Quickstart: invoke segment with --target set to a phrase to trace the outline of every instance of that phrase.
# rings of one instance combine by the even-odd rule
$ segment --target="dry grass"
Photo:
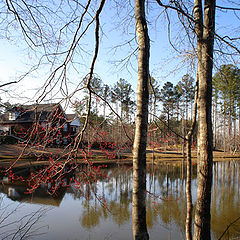
[[[52,148],[44,149],[34,149],[26,149],[26,154],[17,162],[16,167],[23,167],[41,165],[47,165],[48,163],[47,159],[42,161],[36,161],[30,157],[34,155],[33,153],[44,154],[48,155],[49,154],[54,154],[61,155],[61,154],[71,150],[71,149]],[[184,160],[181,150],[177,149],[161,150],[162,149],[155,150],[147,149],[147,162],[157,164],[160,162],[176,162]],[[107,159],[104,154],[99,150],[91,150],[92,154],[92,158],[94,163],[103,163],[105,164],[121,163],[132,164],[132,154],[130,151],[126,152],[119,152],[115,159]],[[16,159],[23,148],[16,145],[0,145],[0,163],[1,167],[6,167],[10,165],[12,161]],[[214,161],[236,160],[240,160],[240,153],[238,152],[233,155],[229,152],[213,151]],[[192,154],[192,159],[195,163],[197,159],[197,154],[195,149],[193,149]],[[78,162],[81,163],[82,161],[81,157],[79,157]]]

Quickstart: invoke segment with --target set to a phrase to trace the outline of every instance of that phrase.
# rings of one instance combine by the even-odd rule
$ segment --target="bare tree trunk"
[[[212,151],[213,145],[212,122],[211,116],[212,104],[212,79],[213,57],[214,34],[215,26],[215,0],[204,0],[204,22],[203,17],[202,0],[194,0],[194,6],[195,30],[197,35],[197,39],[199,84],[199,116],[198,120],[199,124],[199,154],[197,175],[198,185],[195,217],[194,232],[194,240],[207,240],[211,239],[210,225],[211,217],[210,213],[212,178],[212,166],[213,158]]]
[[[233,115],[234,113],[233,122],[233,140],[234,152],[236,148],[236,119],[235,115],[236,117],[235,107],[233,107]]]
[[[185,128],[184,113],[184,109],[182,112],[182,120],[181,124],[182,130],[182,136],[185,136]],[[185,159],[185,140],[183,137],[182,142],[182,151],[183,159]]]
[[[191,127],[186,137],[187,147],[187,168],[186,187],[187,207],[186,226],[185,230],[186,234],[186,240],[192,240],[192,210],[193,208],[192,201],[191,182],[192,176],[191,165],[192,167],[191,151],[191,147],[193,132],[195,128],[196,124],[197,111],[198,93],[198,86],[199,82],[198,77],[198,72],[196,78],[195,96],[193,110],[192,122]]]
[[[215,117],[214,124],[214,147],[216,150],[217,146],[217,93],[214,94],[216,94],[215,97],[215,108],[214,119]]]
[[[239,102],[239,105],[238,114],[239,112],[238,117],[238,136],[240,136],[240,104]]]
[[[149,87],[149,40],[146,20],[145,15],[145,0],[135,0],[135,17],[136,31],[137,33],[139,50],[138,55],[138,75],[137,98],[137,108],[136,123],[135,136],[133,150],[133,189],[132,212],[132,217],[133,239],[136,240],[145,240],[149,239],[146,223],[146,154],[147,139],[148,117]]]
[[[223,138],[224,142],[224,152],[226,152],[226,111],[225,100],[225,96],[224,98],[224,111],[223,115],[224,113],[223,120],[223,134],[224,140]]]
[[[228,138],[229,142],[228,140],[229,144],[232,139],[232,122],[231,111],[229,111],[228,122]],[[230,143],[228,147],[229,149],[227,150],[230,150]]]

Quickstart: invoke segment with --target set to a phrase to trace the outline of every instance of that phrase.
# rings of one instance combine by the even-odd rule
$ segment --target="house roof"
[[[23,185],[13,184],[15,183],[11,183],[9,184],[1,185],[0,188],[0,192],[4,193],[8,195],[9,189],[10,188],[16,191],[18,195],[14,196],[8,196],[10,199],[19,201],[20,202],[27,202],[33,204],[39,204],[46,205],[59,206],[65,194],[66,190],[62,188],[62,191],[59,191],[57,195],[52,196],[48,194],[44,188],[39,188],[33,193],[35,194],[26,194],[27,190],[27,187]]]
[[[81,124],[79,119],[77,115],[75,114],[66,114],[68,121],[69,122],[71,126],[75,126],[79,127]]]
[[[66,114],[67,118],[69,121],[74,121],[72,120],[76,119],[76,115],[74,114]]]
[[[58,108],[64,114],[65,114],[60,104],[35,104],[33,105],[22,105],[18,107],[15,107],[11,110],[0,116],[0,123],[6,124],[7,123],[23,123],[30,122],[28,123],[39,121],[45,121],[51,118]],[[9,113],[13,112],[11,113],[17,113],[16,120],[9,120]]]

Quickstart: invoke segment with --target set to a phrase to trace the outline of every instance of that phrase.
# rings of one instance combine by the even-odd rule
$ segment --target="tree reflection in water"
[[[149,230],[158,224],[162,225],[170,231],[172,226],[177,227],[184,235],[186,212],[185,177],[181,163],[172,164],[162,164],[154,168],[150,167],[147,176],[147,182],[148,192],[146,205],[147,207],[147,223]],[[108,170],[109,179],[102,181],[102,183],[97,185],[99,194],[102,194],[101,199],[105,200],[108,206],[109,211],[100,204],[95,201],[91,201],[85,202],[85,209],[82,218],[82,224],[89,229],[99,223],[104,216],[105,219],[109,218],[120,227],[122,225],[131,221],[131,189],[132,173],[131,168],[122,167],[120,168],[113,168]],[[212,234],[214,239],[220,237],[227,225],[240,216],[239,185],[239,172],[240,164],[234,161],[230,162],[214,162],[214,174],[212,206]],[[240,235],[240,221],[230,228],[227,234],[228,238],[235,237]],[[193,200],[195,209],[196,187],[196,165],[193,165]],[[88,221],[88,225],[83,224]],[[93,193],[91,193],[93,198],[94,199]]]
[[[89,233],[88,238],[96,240],[102,239],[112,233],[116,234],[109,239],[122,239],[131,236],[131,213],[132,191],[132,168],[125,166],[119,166],[106,169],[102,169],[104,175],[108,175],[107,179],[102,177],[96,182],[82,184],[81,187],[70,184],[69,188],[61,191],[56,197],[52,196],[47,197],[47,194],[43,193],[43,189],[39,189],[36,193],[30,196],[23,196],[25,191],[22,186],[4,185],[0,189],[5,195],[9,195],[9,188],[14,189],[17,194],[13,200],[17,202],[29,202],[29,206],[34,203],[51,205],[55,207],[56,212],[61,209],[63,205],[68,203],[65,196],[72,197],[71,204],[75,205],[75,209],[72,205],[66,209],[71,209],[70,218],[75,214],[78,214],[76,228],[85,238],[80,239],[86,239],[85,233]],[[146,203],[147,211],[147,223],[150,235],[150,239],[172,239],[176,240],[180,239],[184,239],[186,210],[186,204],[185,185],[186,181],[185,174],[185,167],[180,163],[162,163],[161,165],[149,167],[147,177],[147,199]],[[228,225],[240,216],[240,192],[239,188],[240,180],[240,163],[232,161],[230,162],[215,162],[213,167],[214,173],[213,177],[212,200],[212,233],[213,239],[218,239],[222,234]],[[237,239],[240,235],[240,220],[232,225],[222,239]],[[192,185],[193,202],[195,205],[197,184],[196,179],[196,165],[192,165],[193,179]],[[50,218],[47,214],[45,219],[49,229],[56,224],[55,217],[51,226]],[[65,228],[73,229],[73,222],[69,221],[69,223],[64,223]],[[76,172],[73,179],[81,179],[80,173]],[[68,239],[76,238],[75,234]],[[98,235],[91,234],[101,231]],[[81,226],[79,229],[79,222]]]
[[[223,162],[225,163],[216,162],[214,165],[213,191],[212,210],[211,212],[212,216],[212,231],[216,239],[218,239],[229,224],[233,222],[240,217],[240,203],[239,184],[240,166],[239,162],[232,161],[230,162]],[[221,239],[240,239],[240,220],[231,226],[225,235],[225,238]]]

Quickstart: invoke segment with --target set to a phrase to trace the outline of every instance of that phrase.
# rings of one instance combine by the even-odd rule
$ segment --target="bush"
[[[0,136],[0,144],[15,144],[19,141],[17,139],[11,136]]]

